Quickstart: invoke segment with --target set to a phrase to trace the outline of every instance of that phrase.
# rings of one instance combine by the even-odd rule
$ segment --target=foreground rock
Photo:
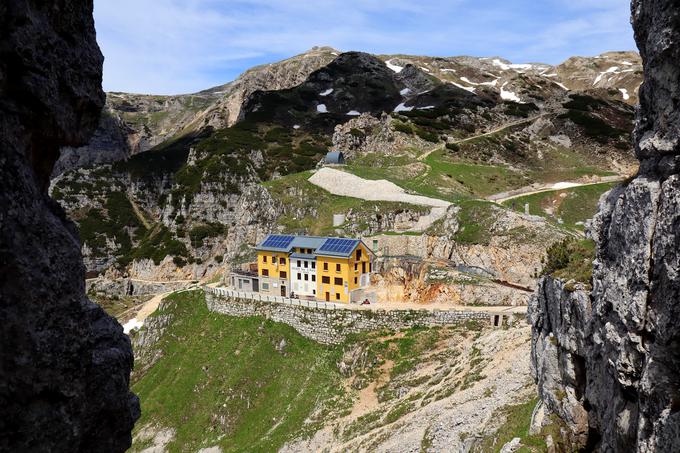
[[[91,1],[67,2],[10,1],[3,4],[0,25],[3,45],[0,49],[0,135],[3,139],[0,148],[0,213],[0,253],[2,268],[0,283],[0,345],[0,451],[125,451],[131,443],[130,431],[139,415],[139,401],[128,389],[133,358],[129,340],[116,322],[85,297],[83,266],[75,227],[45,192],[60,146],[78,146],[84,144],[96,126],[104,98],[101,88],[102,56],[96,44]]]
[[[680,55],[680,18],[675,2],[665,0],[651,1],[635,0],[632,5],[635,35],[644,62],[645,82],[640,91],[641,106],[636,124],[636,151],[642,165],[636,179],[604,196],[592,233],[598,245],[594,271],[592,293],[566,291],[563,285],[550,279],[543,281],[529,311],[533,329],[532,359],[540,394],[549,409],[570,425],[574,441],[579,447],[598,448],[602,451],[678,451],[680,447],[680,416],[678,409],[680,355],[678,348],[680,329],[678,325],[680,289],[678,274],[680,270],[680,151],[680,114],[676,107],[679,101],[680,69],[676,64]]]

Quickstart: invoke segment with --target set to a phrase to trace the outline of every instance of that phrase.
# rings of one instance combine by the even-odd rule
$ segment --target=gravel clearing
[[[357,198],[370,201],[385,201],[402,202],[422,206],[446,208],[452,204],[443,200],[417,195],[406,194],[405,190],[391,182],[384,180],[368,180],[346,172],[331,168],[324,167],[312,175],[308,180],[313,184],[326,190],[332,194]]]
[[[453,204],[443,200],[417,195],[408,194],[400,187],[391,182],[384,180],[368,180],[349,173],[330,168],[324,167],[312,175],[308,180],[313,184],[335,195],[346,196],[371,201],[383,201],[402,202],[432,208],[428,214],[421,216],[414,226],[405,231],[414,232],[424,232],[438,220],[446,215],[447,209]]]

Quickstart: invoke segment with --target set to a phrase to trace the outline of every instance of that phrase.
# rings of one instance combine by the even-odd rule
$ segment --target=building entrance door
[[[328,302],[330,301],[330,294],[329,292],[325,292],[325,301]]]
[[[281,296],[285,297],[286,295],[286,288],[283,284],[281,287]]]

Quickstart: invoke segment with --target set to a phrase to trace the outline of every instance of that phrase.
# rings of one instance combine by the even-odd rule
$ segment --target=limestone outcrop
[[[0,451],[125,451],[131,443],[130,431],[139,415],[139,399],[129,391],[129,376],[133,361],[130,343],[121,326],[85,296],[84,270],[77,232],[60,207],[46,195],[49,178],[62,146],[82,146],[96,127],[104,100],[101,84],[103,58],[96,43],[91,0],[45,2],[33,0],[3,2],[0,13],[0,228],[0,377]]]
[[[591,292],[572,293],[550,278],[543,280],[530,307],[530,317],[533,327],[532,359],[541,396],[547,406],[571,427],[576,445],[607,451],[669,452],[680,450],[680,324],[680,227],[680,110],[676,107],[680,101],[680,14],[676,2],[669,0],[634,0],[632,4],[633,26],[644,65],[645,81],[641,88],[635,135],[636,154],[640,161],[640,172],[634,179],[604,196],[591,230],[597,249]]]

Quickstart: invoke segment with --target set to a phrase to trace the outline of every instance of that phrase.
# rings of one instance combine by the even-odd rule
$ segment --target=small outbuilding
[[[339,151],[332,151],[328,152],[325,158],[324,163],[328,165],[344,165],[345,163],[345,158],[343,153]]]

